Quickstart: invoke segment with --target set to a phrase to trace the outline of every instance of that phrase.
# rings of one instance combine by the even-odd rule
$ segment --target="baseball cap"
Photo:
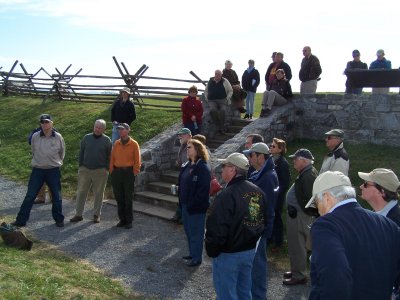
[[[181,128],[178,132],[177,134],[180,135],[187,134],[191,135],[191,133],[190,129],[186,128]]]
[[[300,157],[312,160],[314,160],[314,158],[311,152],[307,149],[301,148],[303,149],[299,149],[293,154],[288,156],[291,158],[296,158]]]
[[[257,143],[253,144],[251,148],[247,150],[242,151],[243,154],[248,155],[254,152],[258,153],[269,154],[269,148],[265,143],[259,142],[261,143]]]
[[[353,56],[359,56],[360,55],[360,51],[358,50],[353,50],[352,55]]]
[[[379,49],[376,54],[376,55],[380,55],[384,56],[385,54],[383,49]]]
[[[306,204],[305,208],[311,207],[316,208],[315,203],[315,199],[316,195],[331,188],[341,186],[351,186],[351,182],[348,176],[344,175],[342,172],[336,171],[328,171],[319,175],[315,180],[313,186],[312,196],[308,203]]]
[[[394,172],[392,170],[383,168],[377,168],[368,173],[358,172],[359,177],[364,180],[373,182],[379,185],[389,191],[393,192],[397,192],[400,186],[400,183],[398,178]]]
[[[235,166],[239,168],[244,170],[248,170],[250,166],[247,158],[244,154],[235,152],[235,153],[230,154],[227,158],[223,159],[216,160],[222,164],[230,164]]]
[[[125,87],[121,89],[121,92],[125,92],[129,94],[131,94],[131,90],[127,87]]]
[[[123,129],[130,130],[130,126],[126,123],[120,123],[117,127],[117,129]]]
[[[232,64],[231,60],[227,60],[226,59],[225,64]]]
[[[52,121],[52,119],[51,115],[47,114],[41,114],[39,118],[39,121],[43,121],[45,120]]]
[[[336,136],[340,138],[343,138],[344,136],[344,131],[340,129],[332,129],[324,134],[326,135],[324,136]]]

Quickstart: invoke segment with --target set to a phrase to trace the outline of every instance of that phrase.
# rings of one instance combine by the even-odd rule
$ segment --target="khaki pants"
[[[210,115],[212,119],[218,130],[220,130],[224,131],[225,123],[225,118],[226,110],[228,106],[229,103],[228,103],[227,99],[219,99],[215,100],[209,100],[208,102],[210,110]]]
[[[310,81],[302,82],[301,81],[300,92],[301,95],[306,94],[315,94],[317,89],[317,80],[308,80]]]
[[[267,108],[271,110],[273,105],[277,106],[281,106],[287,104],[288,101],[282,96],[280,94],[273,90],[269,91],[265,91],[263,95],[262,105],[262,109],[267,109]]]
[[[84,208],[88,193],[91,186],[94,196],[94,210],[93,214],[100,217],[105,188],[107,181],[108,175],[108,171],[104,168],[91,170],[83,166],[80,166],[78,172],[78,186],[76,202],[76,216],[82,216]]]
[[[286,219],[287,221],[287,229],[288,249],[291,267],[292,276],[297,279],[301,279],[306,277],[307,261],[307,244],[311,244],[309,240],[310,236],[310,230],[309,226],[313,223],[313,217],[307,215],[302,211],[297,210],[297,218],[291,218],[288,214]]]

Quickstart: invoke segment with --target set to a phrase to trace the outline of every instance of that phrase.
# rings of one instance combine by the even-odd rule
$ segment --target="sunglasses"
[[[368,182],[364,182],[363,185],[364,188],[368,188],[368,186],[377,186],[374,184],[369,184]]]
[[[40,123],[43,124],[47,124],[51,122],[48,120],[41,120]]]
[[[270,143],[269,148],[276,148],[276,146],[272,144],[271,145]]]

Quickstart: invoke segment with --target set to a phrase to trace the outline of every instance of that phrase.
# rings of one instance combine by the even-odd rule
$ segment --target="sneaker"
[[[250,114],[249,117],[249,119],[252,119],[253,118],[253,114]]]
[[[249,114],[246,113],[243,118],[244,119],[248,119],[249,118]]]
[[[78,222],[83,220],[83,217],[81,216],[75,216],[69,220],[71,221],[69,222]]]
[[[129,223],[125,225],[125,229],[131,229],[132,227],[132,223]]]
[[[100,217],[96,215],[94,215],[93,220],[94,223],[100,223]]]

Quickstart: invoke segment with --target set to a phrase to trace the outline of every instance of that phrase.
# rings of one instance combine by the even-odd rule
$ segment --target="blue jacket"
[[[211,173],[206,161],[200,158],[196,163],[195,167],[190,175],[191,179],[191,183],[189,187],[189,191],[188,195],[192,196],[187,199],[181,199],[181,195],[179,195],[179,205],[183,202],[187,204],[187,210],[189,215],[206,213],[209,206],[209,193],[210,189]],[[182,166],[179,177],[179,185],[180,187],[181,178],[183,171],[188,167],[191,162],[190,161]]]
[[[248,179],[251,182],[258,186],[265,193],[267,205],[267,218],[266,227],[264,233],[264,237],[270,238],[272,234],[273,225],[275,213],[274,207],[277,200],[279,189],[279,183],[277,175],[272,157],[270,157],[265,163],[263,167],[258,171],[257,170],[252,173]]]
[[[383,60],[376,60],[371,63],[369,68],[370,70],[375,69],[385,69],[390,70],[391,68],[391,61],[387,60],[386,59],[386,58],[381,59]]]
[[[351,202],[338,207],[332,212],[318,218],[312,225],[311,232],[313,247],[310,272],[312,284],[309,300],[320,299],[363,300],[390,299],[395,279],[400,270],[400,228],[393,222],[387,218],[362,208],[357,202]]]

